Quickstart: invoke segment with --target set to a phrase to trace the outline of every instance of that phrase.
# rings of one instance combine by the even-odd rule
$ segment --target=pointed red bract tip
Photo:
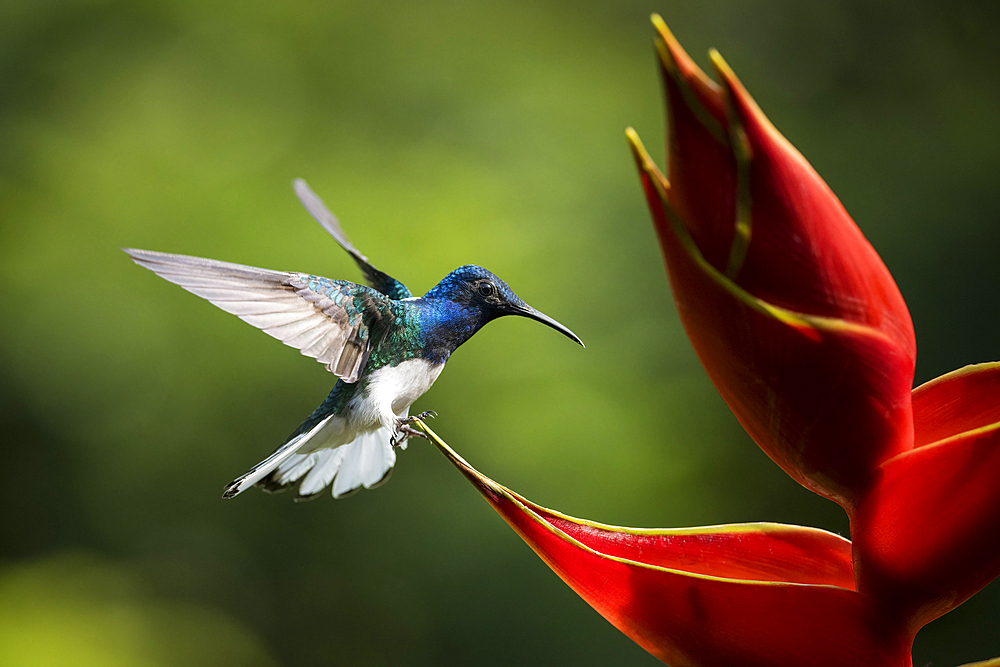
[[[747,146],[746,174],[749,206],[750,242],[744,262],[733,277],[736,283],[760,299],[794,311],[867,325],[882,332],[915,360],[915,339],[908,309],[896,285],[883,262],[826,183],[798,151],[773,126],[719,54],[713,53],[713,61],[724,87],[731,112],[730,132],[745,135]]]
[[[659,15],[654,14],[651,19],[658,33],[655,42],[660,59],[661,68],[666,78],[675,79],[687,89],[684,93],[694,95],[696,102],[719,124],[721,129],[725,122],[726,110],[721,87],[704,73],[690,57],[677,40]]]
[[[735,232],[733,221],[735,206],[735,167],[726,127],[724,99],[720,87],[708,78],[682,48],[659,17],[654,17],[654,24],[658,30],[657,49],[660,55],[661,71],[668,110],[667,144],[668,148],[668,176],[672,183],[671,204],[709,262],[720,270],[726,264]]]

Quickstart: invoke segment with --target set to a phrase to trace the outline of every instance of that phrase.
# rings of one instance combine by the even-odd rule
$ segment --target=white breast
[[[385,366],[371,373],[368,384],[363,393],[366,401],[377,406],[383,420],[403,415],[414,401],[428,390],[443,370],[444,364],[433,364],[423,359],[412,359],[393,366]]]

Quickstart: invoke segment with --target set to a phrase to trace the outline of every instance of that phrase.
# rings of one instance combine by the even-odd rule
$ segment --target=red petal
[[[1000,574],[1000,422],[909,451],[884,463],[878,471],[871,488],[860,503],[852,525],[859,590],[888,603],[908,619],[912,631],[956,607]]]
[[[799,556],[812,563],[833,557],[823,568],[838,581],[844,578],[846,558],[842,540],[820,531],[790,527],[727,528],[715,533],[695,531],[639,531],[601,526],[544,510],[478,473],[424,426],[425,431],[447,457],[459,468],[526,543],[571,587],[608,620],[653,655],[675,667],[737,664],[748,667],[873,665],[909,667],[909,637],[888,622],[885,608],[873,599],[839,587],[770,582],[774,573],[785,567],[802,579],[805,570]],[[718,556],[721,570],[763,573],[764,582],[706,576],[647,564],[651,561],[681,565],[690,559],[694,570],[704,569]],[[778,560],[768,564],[763,547],[769,543],[779,548]],[[747,549],[747,563],[739,563],[736,545],[742,539]],[[674,549],[671,535],[681,538]]]
[[[685,225],[709,263],[721,270],[726,268],[735,231],[736,165],[729,143],[725,104],[721,88],[704,74],[680,46],[660,17],[654,15],[653,22],[659,32],[657,47],[660,54],[662,77],[669,110],[667,134],[669,175],[674,188],[672,201]]]
[[[909,312],[889,272],[832,191],[796,149],[773,127],[716,51],[711,56],[725,88],[720,89],[691,60],[658,16],[654,16],[669,117],[668,148],[670,203],[707,262],[759,298],[797,312],[844,319],[879,329],[914,356],[915,344]]]
[[[750,239],[743,265],[728,275],[751,294],[775,305],[808,314],[847,320],[877,329],[899,345],[903,357],[909,358],[912,383],[912,363],[915,358],[915,339],[908,309],[888,270],[836,196],[803,156],[773,127],[721,57],[715,52],[712,57],[725,87],[732,112],[730,133],[746,140],[747,159],[745,166],[750,207]]]
[[[609,526],[573,518],[539,507],[514,492],[506,492],[546,523],[599,553],[659,567],[722,578],[836,586],[854,591],[855,585],[850,541],[828,532],[812,528],[765,523],[725,525],[686,529],[640,529]]]
[[[918,447],[1000,421],[1000,362],[967,366],[925,383],[913,391],[914,447]]]
[[[798,482],[850,508],[856,492],[867,486],[869,475],[879,464],[911,446],[910,388],[912,380],[912,356],[878,329],[839,320],[819,318],[778,308],[746,292],[707,263],[667,202],[667,191],[660,175],[632,131],[630,137],[654,223],[659,236],[679,313],[692,343],[715,386],[756,443]]]

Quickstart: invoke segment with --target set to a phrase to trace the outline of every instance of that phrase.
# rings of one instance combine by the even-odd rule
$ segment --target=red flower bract
[[[759,446],[799,482],[851,509],[856,494],[879,463],[911,447],[910,391],[915,360],[915,345],[909,313],[887,269],[832,192],[799,153],[773,128],[717,53],[712,57],[724,87],[711,83],[683,51],[661,20],[654,19],[669,111],[668,146],[669,182],[655,167],[633,132],[629,134],[667,264],[676,303],[687,332],[714,384]]]
[[[566,583],[615,626],[655,656],[675,667],[739,665],[749,667],[841,667],[845,665],[909,666],[908,640],[881,602],[854,591],[849,542],[826,531],[778,524],[749,524],[677,530],[643,530],[613,527],[575,519],[540,507],[477,472],[423,424],[419,426],[476,487],[504,519]]]
[[[640,645],[674,667],[719,665],[907,667],[912,639],[921,626],[954,608],[1000,574],[1000,362],[963,368],[912,390],[915,344],[909,313],[887,269],[832,192],[800,154],[770,124],[717,52],[711,55],[722,85],[714,84],[694,65],[658,17],[654,17],[669,115],[667,180],[630,129],[628,133],[683,325],[713,383],[756,443],[800,484],[841,504],[849,513],[853,542],[816,529],[770,524],[731,525],[679,530],[637,530],[582,521],[540,507],[477,472],[421,424],[427,434],[539,556],[595,609]]]

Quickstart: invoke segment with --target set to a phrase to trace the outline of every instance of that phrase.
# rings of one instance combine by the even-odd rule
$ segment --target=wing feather
[[[351,255],[362,272],[371,287],[395,300],[402,300],[412,296],[410,290],[399,281],[374,267],[368,259],[354,247],[340,226],[336,217],[302,179],[296,179],[293,184],[296,193],[301,203],[315,220]]]
[[[301,273],[276,271],[209,259],[134,249],[124,249],[137,264],[205,299],[222,309],[237,316],[275,338],[326,365],[328,369],[346,382],[356,382],[371,351],[373,334],[384,330],[393,316],[392,301],[384,295],[346,281],[337,281]]]

